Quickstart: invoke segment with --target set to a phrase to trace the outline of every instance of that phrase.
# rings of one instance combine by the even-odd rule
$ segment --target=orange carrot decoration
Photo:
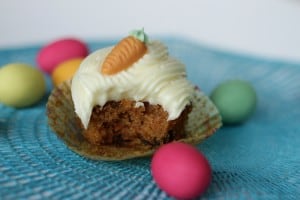
[[[103,63],[101,70],[101,73],[107,75],[113,75],[119,72],[128,68],[129,67],[143,56],[147,51],[147,47],[145,43],[146,41],[147,43],[147,38],[145,34],[143,32],[139,31],[133,33],[133,36],[129,36],[121,40],[112,50],[107,56]]]

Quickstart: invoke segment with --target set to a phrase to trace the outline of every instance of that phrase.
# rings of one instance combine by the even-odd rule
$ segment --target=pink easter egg
[[[161,146],[155,153],[152,159],[151,167],[153,179],[161,189],[171,196],[180,199],[190,199],[198,197],[206,191],[211,181],[211,177],[212,171],[209,163],[202,153],[192,146],[184,143],[174,142]]]
[[[83,58],[87,56],[89,51],[87,45],[83,42],[77,39],[73,38],[64,38],[53,42],[46,45],[38,52],[36,60],[38,65],[41,70],[49,74],[51,74],[57,65],[64,61],[74,58]]]

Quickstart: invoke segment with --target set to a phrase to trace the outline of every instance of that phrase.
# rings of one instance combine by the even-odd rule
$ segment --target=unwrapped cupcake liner
[[[83,136],[83,128],[80,121],[75,112],[74,106],[71,95],[71,81],[67,81],[54,88],[49,98],[47,104],[47,113],[49,126],[58,137],[73,151],[87,158],[98,160],[120,160],[151,155],[159,146],[151,147],[142,145],[133,147],[121,147],[109,145],[95,145],[88,142]],[[176,141],[179,141],[194,145],[199,143],[213,134],[222,124],[220,115],[217,109],[210,99],[197,89],[195,88],[192,101],[193,108],[188,117],[187,123],[185,127],[186,137]]]

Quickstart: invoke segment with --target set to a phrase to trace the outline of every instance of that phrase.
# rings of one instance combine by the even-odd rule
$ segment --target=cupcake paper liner
[[[98,160],[120,160],[151,155],[158,147],[151,148],[143,146],[135,146],[134,148],[103,145],[94,145],[89,143],[82,135],[83,131],[81,124],[74,110],[74,106],[71,95],[71,82],[67,81],[52,90],[47,103],[47,108],[48,122],[50,127],[57,136],[73,151],[87,158]],[[222,124],[220,115],[217,109],[207,96],[206,96],[199,90],[195,89],[192,101],[193,108],[188,117],[188,120],[185,128],[187,137],[176,141],[179,141],[195,145],[212,135]]]

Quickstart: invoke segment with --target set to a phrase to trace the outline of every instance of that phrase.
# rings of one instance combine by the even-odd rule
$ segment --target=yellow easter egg
[[[38,69],[26,64],[20,63],[13,63],[2,66],[0,69],[0,103],[17,108],[25,107],[30,106],[38,102],[44,95],[46,91],[46,84],[44,76]]]
[[[83,59],[84,58],[75,58],[63,62],[58,65],[55,69],[52,74],[52,80],[54,85],[57,86],[61,83],[63,82],[71,79],[79,67]]]

